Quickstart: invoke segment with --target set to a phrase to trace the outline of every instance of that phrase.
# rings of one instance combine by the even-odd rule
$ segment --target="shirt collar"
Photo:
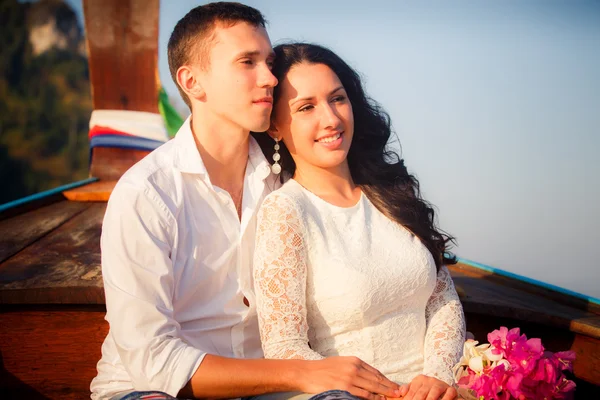
[[[254,138],[250,134],[249,147],[249,163],[254,167],[254,171],[260,179],[264,180],[271,175],[271,167],[269,163],[265,157],[260,147]]]
[[[178,170],[184,173],[207,175],[207,171],[197,148],[191,126],[191,116],[189,116],[180,128],[173,140],[178,149],[175,156],[174,165]],[[271,175],[271,168],[260,147],[254,138],[250,135],[249,146],[249,157],[246,175],[251,174],[256,174],[260,179],[264,180]],[[252,168],[251,172],[248,167]]]
[[[174,161],[174,167],[184,173],[198,174],[207,175],[207,171],[197,148],[191,128],[191,115],[184,122],[176,134],[175,138],[173,140],[177,150]]]

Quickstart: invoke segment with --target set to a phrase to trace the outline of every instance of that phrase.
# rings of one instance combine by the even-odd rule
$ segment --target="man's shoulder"
[[[165,203],[171,203],[176,200],[178,183],[181,178],[181,174],[175,166],[174,162],[177,149],[172,139],[171,140],[150,153],[126,171],[117,183],[113,191],[114,197],[127,197],[146,196],[154,197],[155,200]]]
[[[177,146],[174,140],[170,140],[157,148],[139,161],[126,171],[120,180],[137,179],[150,179],[158,173],[165,172],[172,172],[175,163],[175,159],[177,152]]]

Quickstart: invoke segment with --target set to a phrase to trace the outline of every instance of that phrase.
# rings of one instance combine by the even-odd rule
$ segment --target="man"
[[[91,386],[93,399],[190,398],[230,398],[278,392],[318,393],[341,388],[361,397],[375,399],[382,395],[398,397],[398,387],[362,361],[352,357],[334,357],[319,361],[262,359],[251,276],[257,210],[264,197],[277,186],[265,157],[248,133],[265,131],[269,126],[273,89],[277,82],[270,70],[273,54],[263,16],[255,9],[236,3],[213,3],[192,9],[176,26],[168,44],[169,62],[171,73],[192,113],[173,140],[156,150],[129,170],[120,180],[112,193],[105,216],[101,241],[102,266],[110,331],[103,345],[97,375]],[[283,399],[294,395],[282,393]]]

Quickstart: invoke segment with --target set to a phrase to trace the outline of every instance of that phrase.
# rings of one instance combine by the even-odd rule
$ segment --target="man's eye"
[[[248,59],[246,60],[242,60],[243,65],[244,64],[251,65],[253,64],[253,61]]]

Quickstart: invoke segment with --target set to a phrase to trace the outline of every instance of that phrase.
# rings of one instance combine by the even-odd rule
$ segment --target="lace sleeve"
[[[450,385],[454,384],[452,369],[461,358],[465,336],[465,322],[463,310],[447,267],[442,266],[438,273],[436,287],[428,302],[426,309],[427,329],[424,347],[424,367],[423,374],[434,377],[443,381]]]
[[[260,333],[265,358],[318,360],[325,357],[310,349],[307,335],[308,329],[306,313],[306,251],[300,214],[293,200],[282,194],[273,194],[265,200],[258,215],[257,231],[253,273]]]

